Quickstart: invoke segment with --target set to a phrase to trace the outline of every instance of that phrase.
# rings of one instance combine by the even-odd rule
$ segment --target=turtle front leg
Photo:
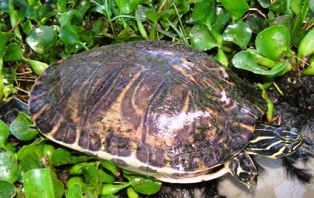
[[[240,153],[230,160],[230,162],[226,164],[225,168],[229,169],[229,171],[235,178],[249,187],[255,185],[256,181],[256,177],[258,173],[254,163],[251,157],[244,151],[240,152]]]

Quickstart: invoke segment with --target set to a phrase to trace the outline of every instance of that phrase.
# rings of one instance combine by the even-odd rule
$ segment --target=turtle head
[[[264,155],[271,158],[278,158],[289,155],[294,152],[297,148],[301,146],[303,138],[296,128],[283,126],[271,125],[264,125],[260,124],[262,125],[257,125],[255,129],[249,144],[246,149],[249,154],[260,155]]]

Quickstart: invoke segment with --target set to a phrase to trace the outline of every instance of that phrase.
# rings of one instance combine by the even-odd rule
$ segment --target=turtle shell
[[[226,163],[235,155],[244,149],[248,143],[257,121],[261,113],[260,109],[242,96],[248,95],[233,82],[238,79],[211,57],[182,44],[159,41],[140,41],[106,46],[77,55],[49,67],[42,76],[37,79],[33,88],[30,93],[29,108],[36,125],[44,136],[69,148],[95,155],[100,158],[109,160],[125,169],[166,181],[170,178],[191,178],[208,173],[214,168]]]

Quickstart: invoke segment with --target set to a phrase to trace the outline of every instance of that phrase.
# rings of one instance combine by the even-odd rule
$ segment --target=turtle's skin
[[[30,93],[29,110],[36,125],[44,136],[64,146],[114,162],[119,167],[163,181],[175,183],[191,183],[214,179],[229,172],[246,185],[253,185],[257,174],[257,170],[249,154],[260,154],[276,158],[290,154],[302,144],[302,138],[295,128],[257,124],[259,119],[263,113],[264,107],[255,104],[246,97],[251,94],[239,87],[247,87],[242,81],[235,83],[238,79],[211,57],[182,44],[159,41],[142,41],[106,46],[77,55],[51,66],[36,81]]]

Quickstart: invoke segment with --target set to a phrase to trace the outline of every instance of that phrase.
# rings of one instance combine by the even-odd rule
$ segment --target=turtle
[[[229,173],[246,186],[255,186],[258,172],[251,155],[262,155],[272,158],[279,158],[295,152],[302,144],[303,137],[297,128],[266,123],[260,118],[264,115],[265,106],[263,102],[258,102],[255,88],[216,61],[209,54],[194,49],[188,45],[167,41],[135,41],[125,43],[108,45],[72,56],[48,67],[44,73],[37,78],[29,95],[29,111],[36,126],[45,137],[63,146],[107,160],[126,170],[165,182],[174,183],[195,183],[214,179]]]

